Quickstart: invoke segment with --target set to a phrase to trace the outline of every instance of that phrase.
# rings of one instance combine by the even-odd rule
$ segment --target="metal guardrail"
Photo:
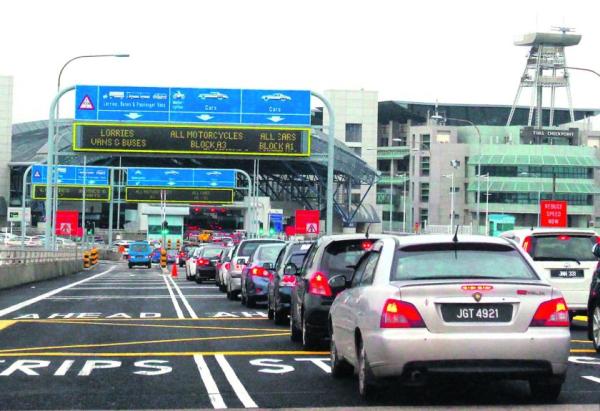
[[[78,248],[74,247],[72,248],[68,248],[57,251],[37,250],[26,250],[8,249],[0,250],[0,265],[11,265],[31,263],[37,263],[79,260],[82,258],[81,252]]]

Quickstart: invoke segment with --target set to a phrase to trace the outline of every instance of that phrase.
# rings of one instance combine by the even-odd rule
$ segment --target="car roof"
[[[446,234],[426,234],[428,235],[398,236],[396,238],[400,245],[401,246],[426,244],[445,243],[452,243],[453,241],[454,235]],[[462,235],[460,233],[457,237],[459,243],[473,243],[486,244],[511,245],[515,244],[506,238],[498,237],[494,237],[479,235]]]
[[[517,236],[521,237],[534,235],[541,234],[577,234],[592,235],[596,235],[596,233],[593,229],[571,228],[543,228],[538,228],[522,229],[516,230],[512,230],[501,233],[501,236],[508,237],[513,236]]]
[[[391,235],[383,234],[369,234],[368,236],[364,233],[357,234],[344,234],[328,235],[320,237],[319,240],[321,244],[328,243],[336,241],[359,240],[377,240],[392,237]]]

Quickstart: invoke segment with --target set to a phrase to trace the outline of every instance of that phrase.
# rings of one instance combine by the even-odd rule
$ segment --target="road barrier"
[[[91,263],[90,258],[90,252],[87,250],[86,249],[83,253],[83,267],[86,268],[90,268]]]
[[[10,265],[32,263],[38,263],[73,260],[79,260],[79,250],[76,248],[57,251],[37,250],[16,250],[8,249],[0,250],[0,265]]]
[[[92,247],[90,258],[91,256],[91,264],[94,266],[98,264],[98,251],[96,247],[94,247],[93,249]]]
[[[161,248],[161,252],[160,263],[161,268],[166,268],[167,264],[167,251],[165,248]]]

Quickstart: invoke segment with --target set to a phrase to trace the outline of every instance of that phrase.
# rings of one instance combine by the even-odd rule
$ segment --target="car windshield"
[[[364,246],[364,239],[359,239],[355,240],[336,241],[329,245],[325,250],[320,268],[331,276],[334,275],[343,274],[349,279],[354,272],[355,266],[366,250]]]
[[[212,248],[204,248],[202,252],[202,257],[208,258],[212,258],[217,257],[223,252],[223,248],[216,248],[210,247]]]
[[[545,235],[543,236],[534,236],[531,240],[531,248],[529,252],[534,260],[542,260],[546,259],[559,260],[563,259],[565,260],[594,261],[596,259],[592,252],[592,248],[595,242],[595,236],[559,235]]]
[[[254,260],[265,262],[275,262],[281,250],[285,245],[283,242],[279,244],[274,244],[272,245],[262,246],[256,250],[256,255],[254,255]]]
[[[538,278],[533,270],[518,251],[509,246],[494,244],[468,243],[440,243],[404,247],[398,252],[396,265],[391,275],[391,281],[399,281],[423,279],[467,279],[471,278],[496,279],[518,279],[533,280]]]
[[[130,250],[133,252],[138,252],[142,253],[145,252],[149,252],[149,245],[145,244],[133,244],[130,246]]]
[[[240,247],[237,254],[238,257],[248,257],[252,255],[258,246],[271,243],[279,243],[283,244],[283,242],[279,241],[245,241]]]

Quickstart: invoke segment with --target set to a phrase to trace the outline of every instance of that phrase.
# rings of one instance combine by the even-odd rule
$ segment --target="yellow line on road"
[[[83,322],[93,320],[125,321],[239,321],[237,320],[246,321],[267,321],[269,318],[257,317],[238,317],[234,318],[230,317],[217,318],[213,317],[202,317],[198,318],[96,318],[98,319],[90,318],[82,318],[78,319],[74,318],[40,319],[14,319],[13,321],[21,322],[25,323],[29,322],[42,323],[48,322],[49,323],[60,321],[77,322]]]
[[[589,340],[571,340],[571,342],[576,343],[587,343],[591,344],[593,342]]]
[[[16,321],[10,320],[0,320],[0,330],[2,330],[9,327],[9,326],[13,325]]]
[[[594,349],[571,349],[570,352],[573,353],[596,353],[596,350]]]
[[[587,322],[588,321],[588,317],[586,316],[574,316],[573,319],[579,321]]]
[[[20,357],[25,356],[48,357],[167,357],[169,356],[176,357],[200,355],[209,356],[215,355],[236,356],[300,356],[323,355],[329,355],[329,351],[184,351],[180,352],[104,352],[100,353],[86,352],[33,352],[11,353],[0,353],[0,357]]]
[[[51,350],[56,349],[85,348],[96,348],[122,346],[156,344],[167,343],[205,341],[212,340],[247,339],[254,338],[276,337],[281,336],[289,336],[289,331],[284,333],[258,334],[253,334],[238,336],[199,337],[178,339],[156,340],[139,341],[110,343],[92,344],[83,344],[59,346],[35,347],[26,347],[0,350],[0,356],[5,353],[25,351]]]
[[[63,321],[56,321],[52,324],[62,324],[95,325],[102,325],[126,327],[139,327],[162,328],[189,329],[221,330],[234,331],[258,331],[273,332],[277,333],[282,332],[282,328],[254,328],[232,327],[204,326],[195,326],[173,325],[149,324],[135,324],[119,323],[105,322],[91,321],[79,321],[75,322]]]

